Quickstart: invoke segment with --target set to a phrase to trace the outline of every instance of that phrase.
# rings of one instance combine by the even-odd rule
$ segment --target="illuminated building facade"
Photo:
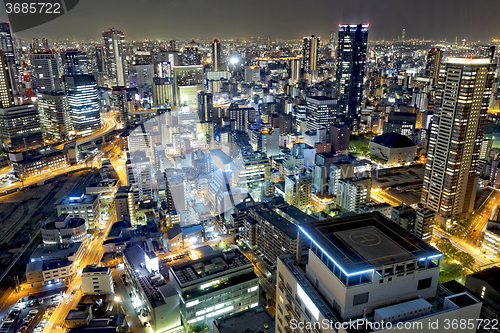
[[[27,149],[39,147],[43,142],[39,113],[34,105],[23,105],[0,109],[0,143],[5,150],[10,151],[26,150]]]
[[[99,96],[97,90],[97,85],[93,75],[64,75],[64,86],[68,101],[68,105],[70,110],[72,129],[75,135],[80,136],[87,135],[101,127],[100,113],[101,109]]]
[[[370,201],[371,189],[371,178],[367,177],[362,178],[352,177],[350,178],[340,179],[338,182],[338,188],[336,204],[340,208],[344,211],[349,212],[359,212],[364,205]]]
[[[472,321],[478,319],[481,308],[481,302],[465,292],[456,294],[448,293],[437,301],[439,306],[433,306],[430,302],[436,302],[436,296],[444,291],[438,283],[441,253],[398,226],[379,213],[370,213],[299,226],[298,245],[305,241],[312,242],[308,253],[300,251],[295,255],[285,255],[278,258],[277,268],[276,309],[276,332],[291,332],[296,323],[310,323],[312,327],[321,327],[321,332],[328,333],[339,332],[358,332],[361,326],[363,332],[392,332],[398,323],[414,322],[422,322],[419,327],[427,327],[428,322],[436,322],[442,332],[450,333],[456,330],[444,327],[444,319],[453,320],[466,318]],[[345,324],[351,320],[355,322],[354,327]],[[463,332],[475,332],[475,327]],[[320,326],[324,322],[328,322],[327,326]],[[379,324],[370,326],[369,322]],[[315,328],[312,332],[320,332]]]
[[[432,83],[433,85],[437,85],[440,71],[440,67],[442,60],[443,55],[443,51],[441,49],[437,48],[433,48],[428,51],[426,59],[426,69],[425,73],[426,77],[431,78],[432,78]]]
[[[186,66],[191,66],[200,65],[201,63],[201,56],[199,50],[199,46],[194,40],[184,47],[183,52],[183,64]]]
[[[61,59],[63,67],[63,75],[85,75],[89,74],[88,67],[88,61],[87,54],[82,50],[74,49],[66,50],[61,52]]]
[[[307,127],[308,130],[316,130],[323,127],[326,128],[331,124],[335,122],[335,118],[336,100],[328,97],[322,96],[316,96],[312,97],[306,97],[306,101]]]
[[[432,125],[423,185],[421,201],[428,208],[436,211],[436,221],[442,224],[450,225],[469,216],[473,209],[477,185],[476,170],[482,142],[487,111],[492,91],[492,87],[496,64],[489,59],[449,58],[443,67],[436,98],[436,109]]]
[[[128,71],[126,58],[125,43],[124,45],[125,37],[125,33],[114,28],[110,30],[102,33],[104,46],[103,51],[104,69],[107,75],[108,82],[109,86],[127,86],[127,77]]]
[[[320,37],[316,37],[313,35],[310,37],[304,37],[303,44],[303,51],[302,49],[303,57],[303,70],[305,74],[310,74],[312,71],[317,70],[318,52],[319,54]]]
[[[61,90],[61,81],[59,73],[58,61],[58,57],[56,52],[50,51],[40,51],[31,55],[31,65],[33,69],[33,75],[35,86],[38,92],[47,91]]]
[[[302,173],[297,175],[289,175],[285,177],[285,201],[289,204],[294,206],[300,209],[304,209],[311,205],[311,197],[312,191],[313,177],[308,174]]]
[[[251,262],[237,249],[223,253],[219,252],[203,256],[199,259],[190,261],[186,263],[173,266],[169,268],[169,274],[170,282],[177,291],[180,299],[180,310],[182,321],[186,327],[191,324],[205,324],[211,327],[214,319],[243,311],[258,306],[259,302],[259,278],[254,272],[254,268]]]
[[[222,54],[220,41],[218,39],[214,39],[212,43],[212,70],[215,72],[222,71]]]
[[[61,140],[69,138],[69,133],[72,129],[70,112],[67,100],[67,96],[62,92],[43,92],[37,94],[38,105],[42,129],[45,138],[50,139]]]
[[[357,120],[361,107],[363,87],[363,81],[366,62],[366,58],[368,34],[368,25],[358,24],[360,25],[339,25],[337,53],[337,60],[336,81],[337,87],[336,91],[338,99],[337,110],[338,114],[343,116],[346,122],[352,124]]]
[[[0,108],[6,108],[11,107],[15,105],[14,98],[10,68],[6,54],[0,49]]]

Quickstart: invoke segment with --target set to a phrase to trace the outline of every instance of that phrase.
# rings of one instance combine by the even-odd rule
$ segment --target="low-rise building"
[[[68,243],[79,242],[85,242],[87,239],[87,228],[86,221],[82,218],[76,217],[72,217],[68,214],[61,214],[53,221],[49,221],[43,224],[41,228],[41,233],[44,244]]]
[[[488,268],[478,272],[471,274],[466,277],[465,286],[483,299],[489,302],[498,307],[500,307],[500,267],[495,266],[495,267]]]
[[[211,327],[215,318],[219,318],[258,306],[259,302],[259,288],[258,277],[254,272],[254,268],[251,262],[239,250],[220,252],[192,261],[170,267],[169,272],[170,284],[174,286],[180,298],[180,311],[185,328],[191,324],[205,324]]]
[[[409,137],[395,133],[386,133],[374,138],[369,144],[369,148],[370,154],[374,155],[384,160],[389,164],[405,164],[413,162],[416,156],[417,146]]]
[[[20,179],[25,179],[41,175],[41,174],[70,167],[70,158],[68,150],[60,150],[52,148],[48,149],[41,149],[36,151],[13,153],[9,153],[9,158],[11,162],[13,171],[15,176]]]
[[[80,194],[71,194],[68,196],[63,198],[56,206],[58,215],[64,214],[68,214],[69,218],[80,218],[84,219],[86,223],[87,229],[93,229],[100,224],[100,201],[98,195],[90,195],[82,193]]]
[[[500,223],[492,221],[489,221],[487,224],[482,245],[482,248],[484,252],[494,257],[500,257]]]
[[[113,283],[113,279],[111,273],[111,269],[108,267],[86,266],[83,270],[81,277],[82,281],[82,289],[84,295],[91,294],[110,294],[114,293]]]

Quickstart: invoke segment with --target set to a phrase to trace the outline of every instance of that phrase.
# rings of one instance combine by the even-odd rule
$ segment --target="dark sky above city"
[[[249,1],[223,0],[81,0],[79,4],[70,12],[52,21],[35,28],[18,33],[16,36],[23,38],[41,37],[64,38],[99,39],[102,31],[113,26],[125,32],[127,39],[150,39],[233,38],[266,37],[270,35],[276,38],[293,39],[313,34],[327,40],[329,31],[338,29],[338,23],[370,23],[370,39],[375,40],[396,38],[401,34],[402,28],[406,29],[406,38],[446,39],[453,42],[456,37],[476,41],[489,42],[493,38],[500,38],[500,26],[497,16],[500,10],[500,0],[255,0]],[[0,18],[3,22],[9,20],[1,5]]]

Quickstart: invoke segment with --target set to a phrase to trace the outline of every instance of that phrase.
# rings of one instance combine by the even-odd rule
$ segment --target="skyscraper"
[[[316,130],[323,127],[327,127],[334,122],[335,118],[335,100],[331,98],[323,96],[316,96],[314,97],[306,97],[307,122],[307,126],[308,130]]]
[[[495,52],[495,46],[487,45],[481,46],[479,58],[488,58],[492,60],[493,60]]]
[[[10,26],[8,22],[3,22],[5,23],[0,23],[0,48],[5,56],[9,74],[11,88],[15,91],[16,89],[16,83],[17,71],[15,66],[16,62],[16,58],[13,45],[13,41],[10,29]]]
[[[38,92],[49,91],[56,91],[61,90],[61,80],[59,74],[58,60],[57,53],[52,51],[38,51],[38,52],[31,54],[31,65],[33,69],[34,75],[33,74],[35,86]]]
[[[202,122],[212,121],[213,105],[213,97],[211,93],[207,93],[202,92],[198,93],[198,109],[199,121]]]
[[[128,111],[127,94],[126,87],[116,86],[112,88],[111,95],[111,103],[114,110],[118,111],[117,121],[123,125],[123,127],[127,127],[128,117]]]
[[[492,86],[496,65],[489,59],[455,58],[449,58],[443,67],[444,72],[440,79],[436,99],[436,109],[431,130],[421,201],[429,208],[436,212],[436,221],[442,224],[451,224],[456,221],[466,218],[473,210],[477,184],[476,169],[483,138],[487,110],[492,91]]]
[[[201,56],[199,52],[199,46],[193,39],[189,44],[184,47],[183,54],[183,62],[185,66],[196,65],[200,65],[201,63]]]
[[[426,59],[426,77],[431,78],[432,78],[432,84],[437,86],[438,82],[439,73],[440,65],[442,60],[443,52],[441,49],[437,48],[433,48],[428,51],[428,53]]]
[[[125,48],[124,43],[125,37],[124,32],[117,30],[114,27],[109,31],[102,33],[104,46],[103,54],[105,69],[110,86],[125,86],[127,83],[127,72],[128,72],[125,54]]]
[[[303,48],[303,64],[304,74],[308,74],[317,69],[317,65],[318,55],[319,51],[320,37],[316,37],[313,35],[310,37],[304,37]]]
[[[212,44],[212,67],[213,71],[217,72],[222,70],[221,46],[220,42],[218,39],[214,39],[213,43]]]
[[[337,87],[336,91],[338,98],[337,110],[339,115],[342,115],[349,124],[353,124],[357,118],[361,108],[363,85],[363,80],[366,61],[366,57],[368,33],[368,25],[359,24],[357,25],[339,25],[338,43],[337,50],[337,62],[336,79]]]
[[[15,105],[13,94],[13,90],[11,84],[11,80],[9,68],[9,64],[5,55],[1,49],[0,52],[0,108],[5,108],[10,107]]]
[[[88,134],[97,129],[100,128],[100,102],[97,90],[97,85],[93,75],[67,75],[63,77],[64,83],[64,89],[68,98],[68,102],[74,134],[79,136]]]
[[[58,140],[67,139],[71,130],[71,120],[70,113],[67,101],[67,96],[61,91],[57,92],[45,92],[37,94],[39,113],[40,111],[40,119],[42,127],[42,131],[46,139],[54,139]]]
[[[64,75],[84,75],[88,74],[88,63],[87,54],[82,50],[73,49],[69,49],[61,52],[61,58],[63,66],[63,71]]]

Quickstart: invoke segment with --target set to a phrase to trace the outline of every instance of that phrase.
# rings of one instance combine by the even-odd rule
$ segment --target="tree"
[[[189,333],[199,333],[204,331],[208,329],[209,328],[206,324],[202,324],[195,323],[188,325],[187,329]]]

